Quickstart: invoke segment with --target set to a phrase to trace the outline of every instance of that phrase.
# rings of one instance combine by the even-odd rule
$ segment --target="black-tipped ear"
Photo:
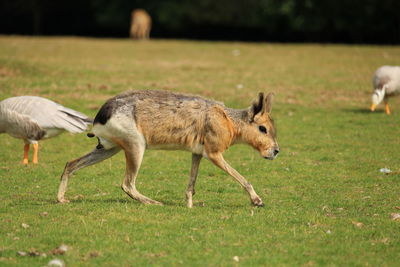
[[[265,99],[265,103],[264,112],[269,113],[271,113],[272,108],[272,104],[274,96],[274,93],[269,93]]]
[[[263,110],[264,98],[264,93],[260,92],[258,96],[258,99],[254,101],[253,100],[253,104],[252,106],[254,115],[255,115],[262,111]]]
[[[250,121],[252,121],[255,115],[259,113],[263,110],[264,104],[264,93],[260,92],[257,99],[253,101],[252,105],[250,108],[249,113],[249,117]]]

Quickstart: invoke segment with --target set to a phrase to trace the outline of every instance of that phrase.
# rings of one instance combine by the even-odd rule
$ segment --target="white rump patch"
[[[98,123],[94,125],[93,129],[93,133],[99,138],[100,142],[106,150],[117,146],[112,140],[113,138],[121,140],[128,140],[133,143],[142,144],[144,145],[145,143],[144,137],[137,129],[135,121],[132,117],[121,113],[119,113],[114,115],[109,119],[105,125],[103,125]]]
[[[116,144],[102,137],[98,137],[99,139],[100,144],[107,150],[112,148],[116,146]]]

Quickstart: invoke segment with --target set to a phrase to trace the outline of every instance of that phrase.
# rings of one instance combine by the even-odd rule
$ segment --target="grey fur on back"
[[[199,109],[217,105],[224,107],[223,103],[203,98],[203,97],[187,94],[159,90],[139,90],[126,91],[110,99],[101,107],[94,120],[94,124],[99,123],[104,125],[116,110],[125,107],[131,108],[132,115],[135,115],[134,111],[136,107],[136,102],[146,102],[154,108],[159,109],[166,106],[174,105],[175,106],[172,110],[180,109],[185,102],[197,103]]]

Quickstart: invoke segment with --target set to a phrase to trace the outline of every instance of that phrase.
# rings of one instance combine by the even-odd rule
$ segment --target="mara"
[[[150,37],[150,33],[152,21],[150,16],[145,10],[141,9],[136,9],[132,11],[131,16],[131,17],[130,38],[141,40],[149,39]]]
[[[106,159],[123,150],[126,158],[126,172],[122,187],[123,191],[132,198],[146,204],[163,204],[139,193],[135,184],[145,149],[180,149],[190,151],[192,155],[192,164],[186,194],[187,206],[191,208],[193,204],[192,198],[195,193],[195,184],[201,159],[205,158],[233,177],[248,193],[252,204],[256,206],[264,206],[263,201],[257,194],[250,183],[224,160],[222,153],[230,146],[236,143],[247,143],[258,151],[263,158],[271,160],[278,156],[279,150],[274,123],[271,117],[273,94],[265,95],[261,92],[248,109],[234,109],[226,107],[222,103],[192,95],[161,91],[144,90],[142,91],[128,91],[109,99],[101,108],[94,119],[93,133],[89,137],[97,137],[99,142],[96,148],[88,154],[67,163],[61,178],[58,194],[58,201],[62,203],[68,202],[65,196],[69,176],[75,171]]]

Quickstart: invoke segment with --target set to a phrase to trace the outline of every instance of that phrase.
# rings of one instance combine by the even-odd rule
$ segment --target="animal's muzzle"
[[[276,148],[271,148],[273,149],[269,150],[269,154],[268,156],[264,156],[265,159],[273,160],[279,153],[280,151],[279,147],[274,147]]]

